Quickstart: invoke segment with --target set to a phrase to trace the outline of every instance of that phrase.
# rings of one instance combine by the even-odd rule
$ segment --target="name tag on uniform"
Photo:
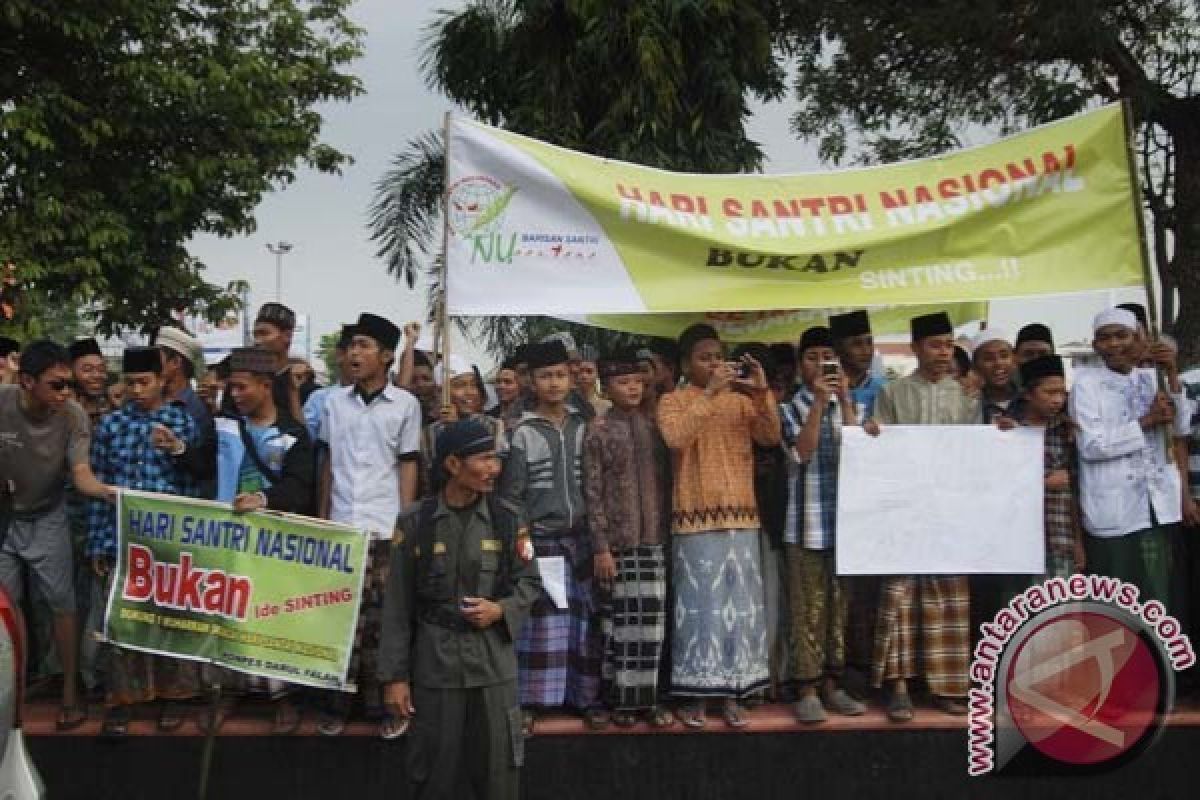
[[[500,540],[494,539],[483,539],[481,542],[481,549],[485,552],[500,552],[502,548]]]
[[[446,544],[443,542],[434,542],[432,548],[432,554],[435,555],[445,554],[447,551]]]

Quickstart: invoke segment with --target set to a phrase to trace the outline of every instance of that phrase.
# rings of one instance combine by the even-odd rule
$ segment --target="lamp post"
[[[282,268],[283,256],[290,252],[294,246],[292,243],[282,240],[276,243],[268,243],[266,247],[276,258],[276,287],[275,298],[276,302],[282,302]]]

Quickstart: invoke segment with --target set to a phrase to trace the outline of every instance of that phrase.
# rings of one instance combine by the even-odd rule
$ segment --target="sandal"
[[[158,731],[164,733],[174,732],[180,728],[184,720],[184,712],[180,704],[172,701],[164,701],[161,705],[157,725]]]
[[[75,704],[61,706],[56,722],[56,730],[59,732],[65,732],[77,729],[88,719],[88,710],[85,705]]]
[[[746,727],[748,723],[743,714],[738,702],[732,699],[728,699],[723,703],[722,713],[722,717],[725,723],[730,727],[736,729],[740,729]]]
[[[888,703],[886,710],[887,717],[891,722],[898,723],[905,723],[910,722],[913,718],[913,706],[910,696],[906,693],[893,693]]]
[[[684,704],[677,710],[676,714],[685,727],[693,729],[704,729],[706,722],[704,701]]]
[[[610,716],[607,710],[599,708],[590,708],[584,711],[583,716],[585,723],[589,730],[597,731],[606,729],[610,721]]]
[[[934,695],[933,699],[933,703],[936,708],[944,713],[954,716],[963,716],[967,714],[968,709],[965,701],[959,698],[939,695]]]
[[[648,714],[648,722],[651,727],[659,729],[672,727],[675,722],[675,716],[667,709],[661,706],[655,706]]]
[[[623,710],[613,713],[612,719],[613,724],[621,728],[632,728],[637,724],[638,718],[636,714],[631,711]]]
[[[123,706],[115,706],[107,710],[103,719],[101,730],[102,736],[113,738],[125,737],[128,733],[131,716],[129,709]]]
[[[379,733],[381,738],[386,741],[390,741],[405,735],[408,731],[411,718],[407,717],[399,717],[391,713],[386,713],[380,723]]]
[[[284,699],[277,701],[274,713],[273,733],[277,735],[286,735],[294,733],[298,730],[302,720],[302,712],[295,704],[288,700]]]
[[[343,715],[327,712],[323,712],[318,720],[317,729],[321,735],[333,737],[339,736],[344,732],[346,725],[346,719]]]
[[[522,711],[522,716],[521,731],[523,739],[529,739],[534,735],[537,716],[534,711],[526,709]]]

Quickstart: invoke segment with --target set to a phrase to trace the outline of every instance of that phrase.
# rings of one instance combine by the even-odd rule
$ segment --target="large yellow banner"
[[[870,168],[784,176],[679,174],[589,156],[456,117],[449,126],[447,202],[449,312],[453,314],[611,314],[661,312],[750,311],[951,303],[1140,285],[1143,279],[1136,182],[1129,169],[1121,107],[1112,104],[979,147],[934,158]]]

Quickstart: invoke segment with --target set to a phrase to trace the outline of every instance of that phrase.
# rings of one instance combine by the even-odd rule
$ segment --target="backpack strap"
[[[282,479],[282,473],[273,470],[265,464],[257,450],[256,444],[250,435],[243,417],[238,416],[237,420],[239,431],[246,453],[251,459],[258,470],[265,476],[272,486],[278,485]]]

